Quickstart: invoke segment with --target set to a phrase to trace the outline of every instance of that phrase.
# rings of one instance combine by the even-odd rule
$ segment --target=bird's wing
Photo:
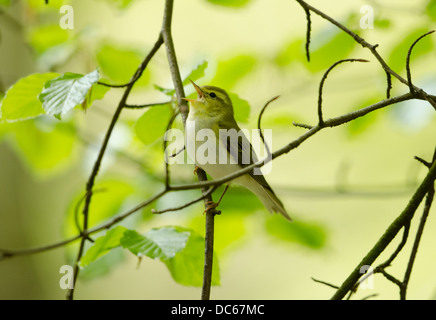
[[[219,138],[226,147],[232,158],[237,161],[238,165],[242,168],[257,162],[258,160],[257,156],[250,142],[247,138],[243,132],[239,127],[234,119],[230,125],[223,123],[219,124],[220,129],[226,129],[228,134],[220,134]],[[248,172],[249,175],[265,188],[274,193],[273,191],[262,174],[254,174],[254,168]]]

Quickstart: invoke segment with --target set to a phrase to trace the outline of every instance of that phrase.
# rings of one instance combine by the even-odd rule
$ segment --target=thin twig
[[[177,102],[181,113],[183,124],[185,127],[189,109],[186,101],[182,99],[185,95],[183,85],[178,66],[176,54],[171,33],[171,26],[174,1],[172,0],[166,0],[164,12],[164,19],[161,33],[164,40],[169,66],[177,98]],[[207,211],[206,215],[205,248],[205,255],[204,272],[202,292],[201,296],[202,300],[210,300],[210,291],[212,280],[213,250],[214,226],[214,217],[219,211],[212,209]],[[207,174],[200,168],[197,172],[197,177],[200,183],[207,182]],[[210,194],[204,197],[205,207],[207,209],[207,203],[213,202],[212,195]],[[209,188],[202,187],[202,192],[204,196],[207,192]]]
[[[434,184],[430,184],[427,195],[424,207],[422,216],[420,221],[411,252],[402,284],[400,287],[400,299],[405,300],[406,298],[407,290],[414,262],[415,261],[420,242],[422,237],[424,228],[434,199],[435,189]],[[436,164],[436,147],[433,155],[432,164]]]
[[[115,112],[102,143],[99,153],[93,167],[93,169],[88,179],[86,186],[86,196],[83,209],[83,224],[82,237],[74,267],[73,276],[73,288],[68,290],[67,299],[72,300],[74,296],[75,285],[79,274],[79,263],[84,251],[84,246],[88,236],[88,231],[89,209],[91,201],[94,184],[97,175],[112,133],[116,123],[126,103],[128,97],[132,89],[134,84],[140,77],[146,68],[148,64],[163,43],[163,38],[159,35],[158,39],[149,53],[138,68],[130,83],[126,88]]]
[[[311,19],[310,10],[305,6],[301,3],[300,3],[305,11],[306,15],[307,24],[306,33],[306,42],[305,46],[306,54],[307,61],[310,62],[310,49],[311,31]]]
[[[434,32],[436,30],[432,30],[424,34],[414,41],[410,48],[409,48],[406,60],[406,68],[408,85],[410,90],[410,92],[414,92],[415,90],[414,86],[413,86],[411,74],[410,65],[410,59],[412,51],[415,46],[421,39],[430,34]]]
[[[75,241],[81,238],[81,235],[76,235],[76,236],[47,245],[33,248],[17,250],[1,249],[0,250],[0,261],[4,259],[9,258],[26,255],[37,254],[35,253],[40,253],[58,248],[63,247],[70,244]]]
[[[165,185],[166,189],[169,189],[170,185],[170,181],[169,164],[169,158],[167,152],[167,141],[166,136],[179,112],[179,110],[176,111],[178,112],[174,112],[167,125],[167,127],[164,136],[163,143],[164,163],[165,161],[164,167],[165,165]]]
[[[167,105],[171,103],[172,102],[171,100],[169,101],[163,102],[151,103],[139,105],[132,105],[128,104],[124,105],[124,108],[131,109],[142,109],[156,106]]]
[[[392,75],[388,72],[385,71],[387,80],[387,83],[386,96],[388,100],[391,96],[392,84]]]
[[[436,179],[436,161],[430,169],[428,173],[410,200],[408,204],[401,214],[394,220],[370,251],[368,253],[356,267],[332,297],[333,300],[342,299],[354,286],[360,277],[360,268],[365,265],[371,265],[375,260],[385,249],[395,237],[400,230],[408,223],[411,221],[419,205],[427,193],[430,185],[433,184]]]
[[[316,279],[312,277],[310,278],[315,282],[322,284],[323,284],[332,288],[336,289],[340,288],[337,286],[324,281]]]
[[[386,261],[375,268],[374,273],[380,272],[379,271],[379,270],[383,270],[387,267],[391,265],[394,260],[401,251],[406,243],[408,238],[410,227],[410,222],[404,225],[403,237],[400,243],[390,257]]]
[[[369,62],[368,60],[362,59],[343,59],[336,62],[331,66],[330,66],[324,74],[322,78],[319,86],[318,105],[318,122],[320,126],[323,126],[324,122],[322,112],[322,97],[323,89],[325,81],[326,80],[329,73],[338,65],[345,62]]]
[[[205,194],[202,194],[202,196],[195,199],[180,206],[169,208],[162,210],[157,210],[153,209],[150,211],[154,214],[160,214],[173,211],[178,211],[186,208],[200,201],[205,199],[205,197],[206,197],[213,193],[219,186],[214,186],[210,188],[209,189]]]
[[[266,103],[261,110],[258,117],[258,122],[257,124],[260,136],[263,143],[266,149],[268,156],[268,158],[271,154],[270,148],[269,147],[265,142],[264,136],[261,127],[261,121],[263,114],[270,103],[274,101],[279,98],[279,96],[275,96]]]

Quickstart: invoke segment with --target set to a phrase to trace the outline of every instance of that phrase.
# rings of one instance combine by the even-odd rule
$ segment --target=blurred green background
[[[425,168],[412,158],[416,155],[429,160],[435,147],[436,119],[434,110],[425,102],[409,101],[373,113],[346,125],[322,131],[290,153],[275,160],[267,179],[295,221],[290,225],[282,217],[269,215],[256,198],[238,187],[231,188],[220,206],[223,214],[216,218],[216,250],[218,254],[221,284],[212,288],[211,299],[328,299],[334,290],[313,281],[312,277],[337,285],[341,283],[405,206],[425,173]],[[324,113],[326,118],[340,115],[384,99],[386,90],[385,73],[370,53],[326,21],[312,14],[311,63],[305,61],[306,16],[297,2],[288,0],[264,1],[175,0],[173,19],[173,35],[182,78],[207,61],[204,77],[196,81],[201,85],[214,84],[236,94],[251,105],[250,116],[240,126],[248,129],[256,128],[258,113],[266,101],[277,95],[282,96],[269,107],[263,118],[263,127],[273,129],[273,149],[277,149],[304,133],[304,129],[293,127],[293,121],[315,125],[318,85],[324,71],[334,62],[347,57],[369,59],[371,64],[343,64],[331,73],[324,88]],[[19,122],[0,120],[0,249],[19,249],[45,245],[76,234],[72,213],[83,192],[103,136],[123,90],[112,89],[86,111],[74,110],[60,121],[46,114]],[[0,0],[0,96],[21,78],[33,73],[63,72],[88,73],[98,67],[103,78],[112,83],[126,83],[156,40],[162,23],[164,0],[50,0],[49,7],[41,0]],[[145,141],[141,130],[158,118],[147,119],[146,110],[125,110],[113,134],[95,187],[103,191],[95,194],[91,212],[95,224],[130,208],[163,188],[162,137]],[[393,69],[404,76],[407,50],[415,39],[436,26],[436,1],[327,1],[314,0],[309,3],[341,22],[373,44],[379,44],[379,51]],[[140,265],[134,256],[117,249],[82,270],[75,294],[77,299],[200,299],[200,288],[180,285],[173,280],[164,263],[144,258]],[[73,263],[77,247],[71,244],[66,248],[0,261],[0,299],[63,299],[67,293],[59,287],[60,266]],[[152,215],[151,208],[163,209],[199,196],[199,190],[170,194],[123,222],[125,226],[144,233],[154,227],[173,225],[191,228],[204,235],[204,217],[201,203],[179,212]],[[408,299],[436,299],[436,281],[431,276],[436,260],[436,219],[430,214],[409,286]],[[173,88],[165,52],[162,47],[128,99],[131,104],[168,101],[168,97],[154,87]],[[415,84],[435,95],[436,37],[428,36],[417,45],[412,56],[412,73]],[[398,289],[378,274],[371,289],[360,289],[354,297],[362,298],[375,293],[379,299],[398,299]],[[403,276],[421,208],[413,221],[409,242],[389,271],[399,278]],[[171,167],[172,180],[178,183],[195,181],[192,165],[175,165]],[[68,3],[74,10],[74,30],[61,29],[59,7]],[[360,26],[365,4],[374,9],[374,28],[363,30]],[[408,89],[394,80],[392,94],[404,94]],[[377,262],[383,262],[395,249],[397,238]],[[187,95],[194,90],[186,86]],[[142,118],[142,126],[135,124]]]

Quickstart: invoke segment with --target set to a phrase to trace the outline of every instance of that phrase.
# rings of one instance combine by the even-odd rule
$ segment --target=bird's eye
[[[215,98],[216,96],[217,95],[213,92],[212,91],[209,95],[211,96],[209,97]]]

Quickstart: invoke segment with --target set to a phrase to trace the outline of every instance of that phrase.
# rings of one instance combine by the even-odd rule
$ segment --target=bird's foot
[[[213,210],[218,207],[220,202],[207,201],[206,204],[207,206],[203,213],[204,214],[210,211],[211,210]],[[220,212],[216,214],[218,214],[221,212],[217,211],[218,212]]]

